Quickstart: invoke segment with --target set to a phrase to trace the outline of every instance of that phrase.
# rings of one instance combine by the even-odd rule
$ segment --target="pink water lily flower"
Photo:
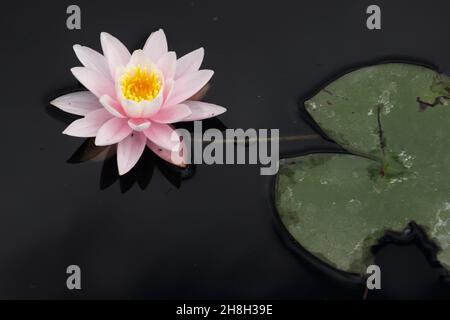
[[[222,114],[227,110],[220,106],[203,102],[189,100],[207,84],[213,75],[213,70],[199,70],[204,56],[203,48],[198,49],[178,59],[174,51],[168,51],[167,41],[164,32],[160,29],[150,35],[142,50],[136,50],[131,54],[119,40],[107,33],[101,33],[101,43],[103,55],[87,47],[75,45],[74,50],[83,67],[71,68],[72,73],[89,91],[70,93],[54,100],[50,103],[66,112],[83,116],[69,125],[63,133],[71,136],[82,137],[95,137],[95,145],[102,146],[117,144],[117,162],[120,176],[126,173],[138,162],[146,146],[163,159],[179,166],[186,166],[183,154],[183,144],[171,124],[176,122],[201,120]]]

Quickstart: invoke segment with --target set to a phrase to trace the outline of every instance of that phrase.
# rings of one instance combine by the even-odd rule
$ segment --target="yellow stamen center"
[[[161,88],[161,81],[153,71],[149,71],[146,66],[143,67],[139,65],[126,71],[122,76],[120,80],[120,84],[122,93],[124,98],[137,102],[140,102],[144,100],[150,101],[154,99],[159,93]]]

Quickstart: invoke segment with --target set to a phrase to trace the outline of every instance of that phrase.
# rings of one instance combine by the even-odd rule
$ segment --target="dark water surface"
[[[315,133],[300,117],[298,106],[324,83],[348,69],[388,59],[406,60],[430,64],[450,74],[450,43],[448,39],[449,1],[376,1],[382,8],[382,31],[367,31],[365,10],[372,1],[361,0],[325,1],[143,1],[76,1],[82,11],[82,31],[68,31],[65,25],[67,7],[73,1],[14,2],[3,4],[0,25],[1,44],[2,135],[0,223],[0,298],[167,298],[190,299],[229,298],[278,299],[317,298],[362,298],[363,286],[346,281],[313,266],[283,242],[282,230],[277,227],[270,201],[271,178],[260,176],[258,166],[197,166],[191,178],[180,182],[178,174],[165,165],[144,166],[138,179],[127,178],[119,181],[113,173],[114,162],[85,162],[77,165],[67,162],[84,141],[61,134],[66,125],[48,105],[50,100],[66,90],[79,86],[68,69],[79,64],[71,47],[78,43],[100,50],[99,33],[106,31],[118,37],[131,49],[141,48],[150,32],[163,27],[171,49],[182,55],[201,46],[207,50],[203,67],[214,69],[215,73],[206,100],[227,107],[229,111],[218,118],[228,128],[279,128],[282,137]],[[449,285],[440,281],[438,269],[432,267],[418,247],[391,245],[378,252],[377,260],[383,271],[381,292],[369,293],[369,298],[425,298],[450,296]],[[281,143],[281,154],[286,155],[336,147],[322,139]],[[74,292],[66,290],[66,266],[78,264],[82,270],[82,291]]]

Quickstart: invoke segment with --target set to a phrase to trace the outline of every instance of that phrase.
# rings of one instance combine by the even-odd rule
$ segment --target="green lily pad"
[[[276,186],[275,200],[277,210],[284,225],[301,246],[323,261],[340,270],[353,273],[362,273],[373,258],[370,249],[387,230],[401,232],[412,220],[422,226],[431,240],[440,248],[437,257],[441,264],[450,270],[450,107],[447,100],[450,96],[450,78],[424,67],[406,64],[384,64],[360,69],[345,75],[323,89],[305,104],[306,109],[327,136],[348,150],[350,154],[313,154],[281,161]]]

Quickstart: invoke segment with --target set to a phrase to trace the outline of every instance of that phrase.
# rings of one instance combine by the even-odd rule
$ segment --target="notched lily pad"
[[[362,273],[372,257],[370,249],[387,230],[402,232],[409,222],[414,221],[423,227],[429,238],[435,242],[440,249],[437,256],[443,266],[450,271],[450,106],[448,106],[450,79],[428,68],[406,64],[384,64],[360,69],[345,75],[323,89],[314,97],[305,103],[306,109],[328,137],[347,149],[352,154],[313,154],[293,159],[282,159],[276,185],[276,207],[283,223],[296,240],[307,250],[323,261],[340,270],[353,273]]]

